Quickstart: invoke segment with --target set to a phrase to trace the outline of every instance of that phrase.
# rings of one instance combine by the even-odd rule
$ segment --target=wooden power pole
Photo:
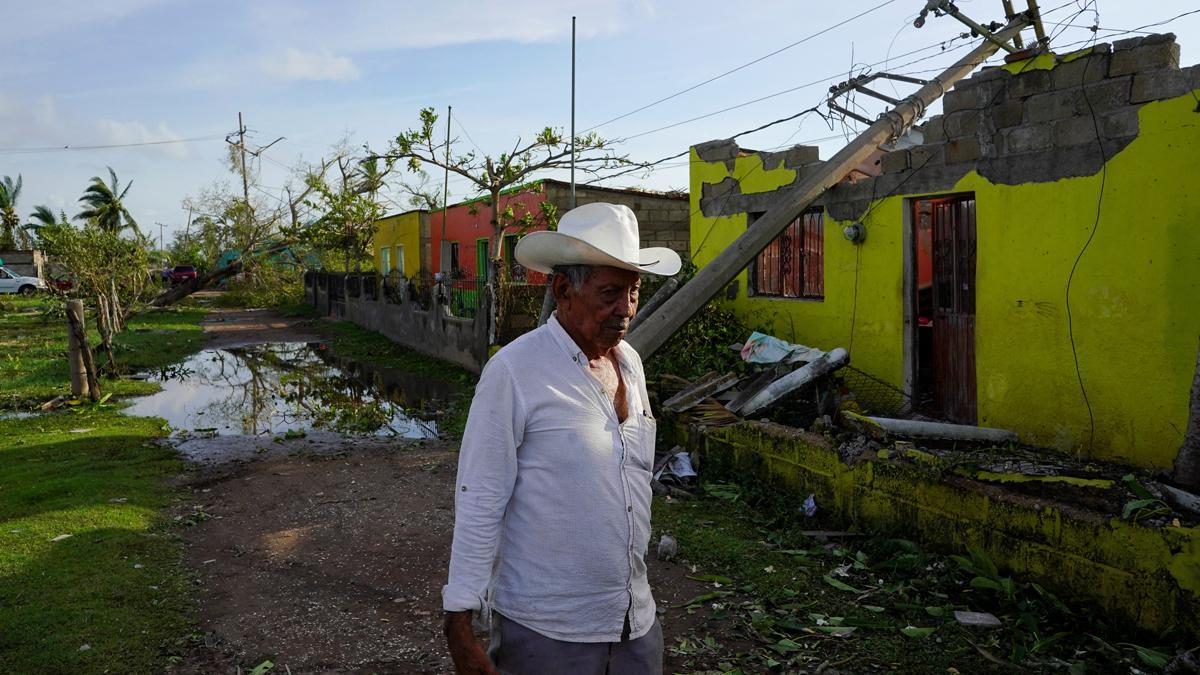
[[[997,42],[987,40],[883,116],[853,141],[837,153],[816,172],[786,193],[778,204],[766,212],[657,310],[642,321],[627,339],[644,359],[651,356],[722,288],[739,273],[801,213],[826,191],[839,182],[882,144],[907,127],[932,103],[942,96],[957,81],[965,77],[1000,48]],[[1017,35],[1028,21],[1021,15],[993,36],[997,41],[1006,41]]]

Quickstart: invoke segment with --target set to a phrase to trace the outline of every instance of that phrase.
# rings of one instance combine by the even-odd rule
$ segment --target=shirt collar
[[[582,351],[574,340],[557,319],[557,311],[551,313],[546,325],[551,335],[562,350],[575,362],[581,365],[585,365],[589,362],[586,354]],[[622,373],[627,371],[623,350],[625,343],[623,339],[616,347],[617,361],[622,366]]]

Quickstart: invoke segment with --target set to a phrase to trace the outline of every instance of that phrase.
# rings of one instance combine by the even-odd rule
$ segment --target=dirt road
[[[286,440],[258,461],[205,464],[181,480],[192,500],[179,508],[180,521],[197,523],[183,531],[187,564],[198,578],[198,614],[203,641],[174,672],[201,673],[244,671],[270,658],[279,673],[452,673],[441,633],[440,589],[445,580],[453,521],[453,485],[458,455],[448,442],[344,438],[341,443]],[[707,618],[705,609],[690,612],[676,606],[706,591],[705,583],[687,579],[688,568],[651,559],[651,578],[668,642],[698,629]],[[206,326],[216,347],[262,340],[316,339],[271,312],[222,313]]]

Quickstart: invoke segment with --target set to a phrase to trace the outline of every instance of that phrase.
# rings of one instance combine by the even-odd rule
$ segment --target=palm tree
[[[38,247],[45,247],[45,241],[43,237],[45,228],[57,226],[61,222],[46,205],[38,205],[30,215],[30,222],[23,226],[22,231],[32,233],[32,237],[37,243]],[[61,221],[64,225],[66,222],[65,213],[63,213]]]
[[[118,235],[126,229],[132,229],[135,234],[141,234],[137,224],[123,204],[123,200],[132,185],[132,180],[121,191],[118,179],[112,168],[108,167],[112,184],[107,184],[99,177],[93,177],[90,184],[79,201],[85,204],[85,208],[75,216],[75,220],[83,220],[93,223],[103,231]]]
[[[58,224],[58,219],[53,213],[49,207],[44,205],[39,205],[34,207],[34,211],[30,215],[30,221],[29,225],[35,229],[46,226]]]
[[[15,248],[26,239],[26,235],[20,228],[20,219],[16,212],[16,206],[22,187],[22,177],[18,175],[15,183],[10,176],[5,176],[0,182],[0,250],[9,250]]]

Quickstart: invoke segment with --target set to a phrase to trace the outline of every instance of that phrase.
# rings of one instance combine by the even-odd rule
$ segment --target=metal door
[[[964,424],[975,424],[977,417],[977,397],[975,355],[975,296],[976,238],[975,200],[972,195],[930,200],[933,257],[933,389],[935,405],[942,415],[951,421]]]

